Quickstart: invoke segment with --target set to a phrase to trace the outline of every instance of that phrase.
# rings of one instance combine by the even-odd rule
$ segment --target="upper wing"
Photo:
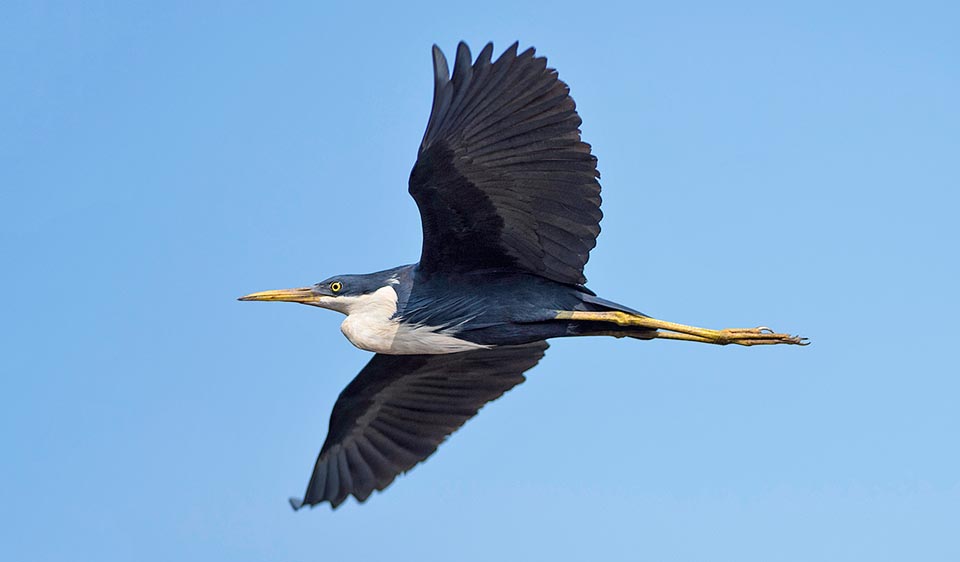
[[[374,489],[384,490],[399,473],[406,471],[432,454],[441,442],[470,418],[484,405],[525,380],[523,373],[538,363],[548,346],[545,341],[516,346],[508,346],[444,355],[376,355],[340,395],[331,414],[329,431],[320,453],[303,500],[290,499],[294,508],[329,501],[334,509],[351,494],[361,502],[365,501]]]
[[[431,114],[408,187],[420,210],[423,230],[423,244],[420,267],[423,272],[510,268],[526,271],[563,283],[583,284],[586,280],[582,272],[599,233],[601,220],[599,173],[589,145],[580,141],[580,120],[566,84],[558,79],[556,71],[546,67],[546,58],[535,56],[532,47],[518,55],[516,42],[491,64],[492,44],[487,44],[473,64],[468,46],[459,43],[452,80],[443,53],[434,45],[435,92]]]

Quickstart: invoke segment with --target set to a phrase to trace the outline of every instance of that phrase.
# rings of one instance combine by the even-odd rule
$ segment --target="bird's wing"
[[[545,341],[516,346],[507,346],[443,355],[376,355],[340,395],[333,408],[328,435],[323,445],[303,499],[290,499],[294,509],[327,501],[335,508],[351,494],[362,503],[375,490],[384,490],[398,474],[408,470],[431,455],[442,441],[474,415],[484,405],[525,380],[523,373],[538,363],[548,346]]]
[[[452,79],[443,53],[434,45],[433,52],[435,87],[431,116],[408,185],[421,213],[423,241],[420,269],[426,273],[502,268],[531,272],[562,283],[584,284],[583,268],[599,234],[601,221],[599,173],[589,145],[581,141],[579,127],[581,122],[568,89],[543,57],[536,57],[532,48],[517,55],[517,44],[512,45],[495,62],[491,62],[492,44],[486,45],[474,63],[467,45],[459,43]]]

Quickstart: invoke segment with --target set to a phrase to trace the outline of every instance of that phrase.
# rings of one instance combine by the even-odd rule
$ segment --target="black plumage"
[[[433,453],[441,442],[470,418],[484,405],[525,380],[523,374],[540,360],[548,346],[545,341],[530,344],[439,355],[376,355],[340,395],[331,414],[329,431],[320,453],[303,499],[290,499],[294,508],[328,501],[335,508],[351,495],[364,502],[374,490],[383,490],[396,477]]]
[[[523,270],[563,284],[585,284],[583,269],[599,233],[601,220],[599,173],[589,145],[581,141],[579,127],[581,122],[566,84],[558,79],[556,71],[547,67],[545,58],[535,56],[532,48],[518,54],[516,42],[492,63],[492,44],[487,44],[473,63],[467,45],[459,43],[452,79],[442,52],[434,46],[435,93],[431,114],[408,187],[420,210],[423,230],[423,246],[419,268],[424,274],[492,268]]]

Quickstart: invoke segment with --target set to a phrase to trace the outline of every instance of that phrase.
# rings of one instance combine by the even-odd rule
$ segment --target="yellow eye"
[[[336,293],[340,292],[342,288],[342,284],[339,281],[331,283],[330,288],[332,292]]]

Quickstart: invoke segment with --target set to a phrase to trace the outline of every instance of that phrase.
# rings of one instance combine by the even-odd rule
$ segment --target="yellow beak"
[[[272,290],[253,293],[239,298],[240,301],[265,301],[294,302],[308,304],[313,304],[318,303],[322,296],[315,293],[312,287],[303,287],[288,289]]]

